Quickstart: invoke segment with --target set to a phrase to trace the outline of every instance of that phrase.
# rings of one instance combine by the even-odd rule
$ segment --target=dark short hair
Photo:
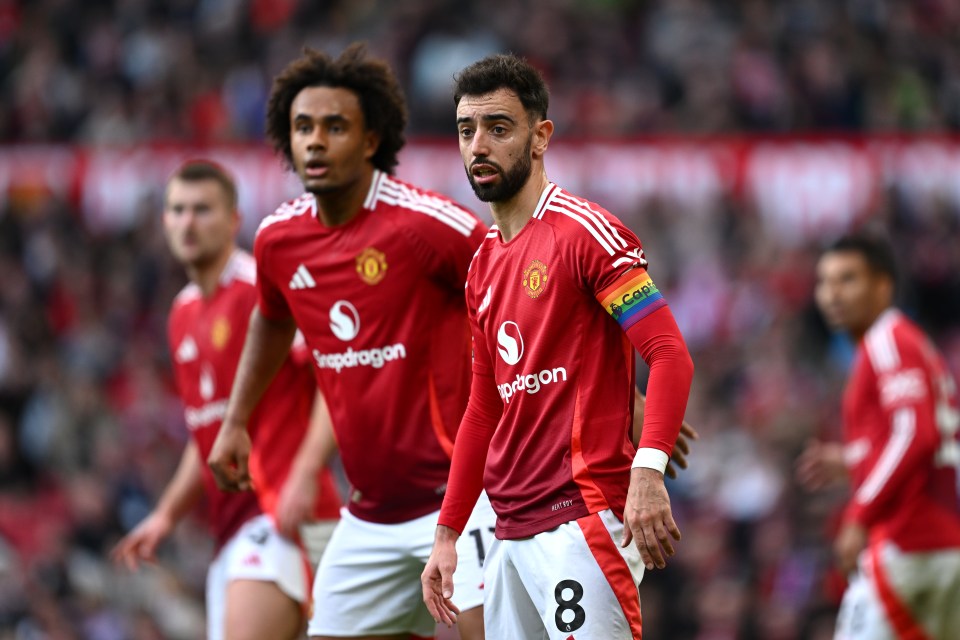
[[[877,234],[860,232],[846,235],[841,237],[828,246],[824,253],[856,253],[862,256],[871,271],[889,277],[895,284],[898,276],[895,256],[892,245],[887,239]]]
[[[266,132],[276,151],[282,154],[291,167],[293,162],[290,140],[290,109],[295,98],[305,88],[322,86],[348,89],[357,96],[363,115],[365,128],[376,132],[381,140],[371,162],[377,168],[391,174],[398,163],[397,155],[405,144],[404,131],[407,119],[405,99],[399,84],[386,62],[369,57],[364,43],[353,43],[336,59],[324,53],[305,46],[303,56],[289,64],[274,80],[268,103],[266,119]]]
[[[516,94],[531,120],[535,117],[546,120],[549,103],[549,94],[547,86],[540,72],[524,59],[513,54],[498,54],[486,57],[466,67],[455,76],[454,102],[457,106],[464,95],[484,95],[502,88],[509,89]]]
[[[216,162],[203,159],[185,161],[171,176],[170,181],[176,179],[186,182],[196,182],[208,180],[212,180],[218,183],[226,195],[229,208],[234,211],[237,207],[238,197],[236,183],[227,170]]]

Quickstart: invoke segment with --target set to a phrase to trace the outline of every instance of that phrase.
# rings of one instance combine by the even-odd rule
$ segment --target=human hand
[[[807,490],[816,491],[845,479],[846,474],[846,468],[844,460],[843,446],[838,443],[828,443],[813,439],[808,444],[795,463],[795,474],[798,481]]]
[[[640,467],[631,469],[631,476],[624,516],[624,534],[620,546],[625,547],[634,541],[648,570],[666,567],[665,557],[673,556],[675,552],[671,539],[679,542],[681,534],[673,518],[668,494],[664,485],[663,475],[654,469]]]
[[[856,569],[858,556],[866,548],[868,536],[867,531],[862,525],[851,522],[844,525],[839,532],[834,544],[834,551],[838,567],[844,575],[848,575]]]
[[[226,491],[242,491],[251,490],[253,486],[249,473],[248,464],[251,447],[251,441],[246,429],[240,426],[228,427],[225,422],[221,427],[207,462],[212,471],[219,488]]]
[[[154,511],[118,542],[111,552],[111,558],[115,563],[125,565],[130,571],[136,571],[142,562],[156,563],[156,550],[159,545],[172,531],[174,524],[168,517],[161,513]]]
[[[280,492],[277,505],[277,523],[278,531],[287,538],[296,539],[299,534],[299,525],[312,520],[318,494],[318,483],[315,475],[301,471],[294,465]]]
[[[684,421],[672,452],[671,459],[668,463],[666,469],[666,476],[673,478],[677,478],[677,471],[674,464],[681,469],[687,469],[688,467],[686,456],[690,454],[690,446],[689,441],[694,441],[699,439],[699,433],[690,425]]]
[[[456,540],[459,534],[451,528],[439,524],[433,549],[421,577],[423,599],[431,615],[438,624],[445,624],[449,627],[456,623],[460,610],[452,603],[453,589],[453,576],[457,563]]]

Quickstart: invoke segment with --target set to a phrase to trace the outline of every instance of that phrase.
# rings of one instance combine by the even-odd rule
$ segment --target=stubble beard
[[[484,202],[502,202],[510,199],[516,195],[527,182],[531,174],[532,166],[531,154],[532,142],[532,136],[527,142],[519,160],[506,172],[498,165],[487,160],[482,162],[492,166],[500,172],[501,180],[497,183],[482,185],[476,182],[468,167],[465,167],[466,174],[473,190],[478,199]]]

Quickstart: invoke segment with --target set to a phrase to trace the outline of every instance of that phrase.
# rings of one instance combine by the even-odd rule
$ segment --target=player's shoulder
[[[171,315],[177,314],[181,313],[184,308],[201,300],[202,298],[202,292],[199,286],[192,282],[188,282],[177,294],[174,298],[171,307]]]
[[[476,276],[477,272],[483,269],[488,261],[497,260],[493,253],[500,243],[500,235],[497,225],[490,226],[480,244],[474,253],[469,264],[467,273],[469,282],[471,278]]]
[[[416,229],[421,229],[427,232],[445,228],[469,237],[481,222],[474,213],[448,196],[414,185],[378,170],[374,176],[374,181],[364,206],[377,211],[378,215],[391,217],[404,226]]]
[[[310,192],[306,192],[296,198],[287,201],[278,206],[274,212],[262,220],[257,230],[257,238],[270,234],[281,233],[286,229],[302,221],[305,216],[314,215],[316,202],[314,197]]]
[[[922,356],[929,347],[929,339],[920,327],[899,310],[892,308],[882,313],[866,333],[863,342],[865,352],[874,370],[879,373],[893,371]]]
[[[553,227],[559,240],[572,242],[582,240],[595,242],[609,252],[625,248],[630,240],[636,241],[635,236],[618,218],[598,204],[551,183],[541,196],[534,213],[533,217]]]
[[[220,277],[220,285],[226,287],[250,287],[256,284],[257,269],[254,257],[247,252],[241,249],[235,249],[224,269]]]

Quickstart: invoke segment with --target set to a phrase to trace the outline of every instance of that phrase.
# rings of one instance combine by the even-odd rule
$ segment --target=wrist
[[[668,454],[658,449],[649,447],[640,447],[636,453],[632,465],[633,469],[643,468],[650,469],[659,472],[662,476],[665,471],[669,458]]]
[[[437,526],[435,538],[435,543],[440,544],[455,544],[461,534],[454,528],[442,524]]]
[[[290,476],[295,479],[315,481],[324,468],[323,462],[313,459],[297,458],[291,467]]]
[[[244,432],[247,428],[247,420],[242,419],[232,414],[228,413],[224,418],[221,424],[220,431],[237,432]]]

